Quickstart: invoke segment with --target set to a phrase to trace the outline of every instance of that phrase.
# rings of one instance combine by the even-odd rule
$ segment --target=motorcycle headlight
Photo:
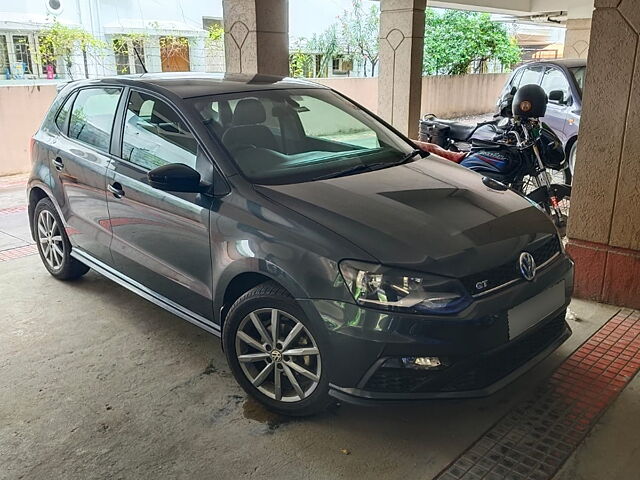
[[[471,298],[460,283],[455,280],[427,274],[400,271],[379,265],[352,261],[341,261],[340,270],[346,284],[358,304],[366,307],[377,308],[394,311],[430,314],[450,314],[460,312],[471,303]]]

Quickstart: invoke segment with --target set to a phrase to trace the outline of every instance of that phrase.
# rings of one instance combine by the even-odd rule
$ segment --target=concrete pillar
[[[575,59],[582,59],[587,58],[588,54],[591,29],[591,18],[583,18],[579,19],[568,19],[566,25],[566,30],[564,48],[564,58]]]
[[[640,11],[635,0],[596,0],[591,30],[589,60],[586,80],[568,232],[569,240],[568,250],[576,262],[576,296],[640,309],[640,134]]]
[[[288,47],[288,0],[223,0],[223,17],[225,33],[224,37],[226,61],[226,71],[230,73],[269,74],[281,76],[285,76],[289,74],[288,60],[289,56]]]
[[[426,0],[381,0],[380,33],[379,57],[380,61],[379,73],[378,114],[387,121],[411,138],[418,138],[418,124],[420,115],[425,17]]]

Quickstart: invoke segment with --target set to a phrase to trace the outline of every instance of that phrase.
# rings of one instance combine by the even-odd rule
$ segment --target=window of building
[[[29,39],[27,35],[14,35],[13,37],[14,51],[15,57],[17,63],[21,63],[24,69],[25,74],[33,74],[33,69],[30,50]]]
[[[144,43],[142,39],[136,39],[132,41],[132,52],[134,64],[134,69],[135,73],[140,74],[144,73],[145,69],[143,63],[145,60],[145,56]]]
[[[4,74],[9,68],[9,60],[7,44],[7,40],[4,35],[0,34],[0,75]]]
[[[113,122],[121,90],[117,88],[87,88],[79,91],[73,106],[69,127],[69,137],[74,138],[93,146],[104,152],[109,151]]]
[[[146,169],[150,170],[163,165],[174,163],[181,163],[196,168],[197,142],[195,138],[173,109],[164,102],[152,96],[133,91],[130,96],[127,108],[123,137],[122,158]]]
[[[129,53],[129,49],[128,42],[123,39],[113,39],[113,47],[115,58],[116,73],[119,75],[126,74],[130,74]]]
[[[44,42],[42,37],[39,37],[39,45],[41,61],[42,74],[46,77],[48,65],[51,65],[53,75],[57,74],[57,62],[55,58],[55,54],[52,46],[50,43]]]

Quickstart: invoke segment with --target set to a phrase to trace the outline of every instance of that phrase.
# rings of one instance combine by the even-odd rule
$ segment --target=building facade
[[[140,73],[146,68],[148,72],[173,71],[224,71],[224,49],[221,36],[214,35],[222,26],[222,0],[23,0],[19,3],[11,0],[0,0],[0,73],[3,78],[89,78],[115,74]],[[75,49],[68,56],[56,51],[48,60],[43,59],[44,33],[56,22],[61,26],[84,30],[100,42],[99,48]]]

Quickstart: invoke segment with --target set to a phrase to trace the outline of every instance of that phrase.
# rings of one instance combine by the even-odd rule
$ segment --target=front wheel
[[[230,309],[223,331],[223,343],[228,362],[235,378],[245,391],[269,409],[281,414],[295,416],[311,415],[323,411],[332,401],[328,394],[328,378],[323,357],[327,350],[322,330],[311,322],[288,292],[274,282],[268,282],[254,288],[239,298]]]
[[[568,167],[570,177],[570,181],[566,183],[571,183],[571,180],[575,174],[575,167],[577,151],[578,141],[576,140],[573,144],[570,150],[568,161]]]

